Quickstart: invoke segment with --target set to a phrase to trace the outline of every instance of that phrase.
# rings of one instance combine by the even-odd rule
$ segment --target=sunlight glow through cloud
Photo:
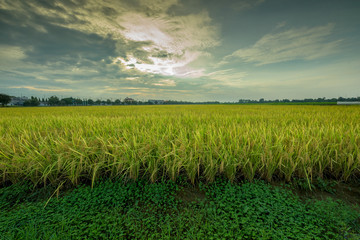
[[[194,70],[190,68],[185,68],[185,66],[195,60],[201,53],[195,52],[186,52],[183,56],[179,57],[160,58],[154,57],[147,57],[153,63],[144,63],[140,60],[132,56],[128,56],[128,60],[123,58],[119,57],[112,63],[118,63],[119,61],[124,65],[126,69],[136,69],[142,72],[148,73],[159,74],[167,76],[190,77],[198,76],[202,76],[202,70]]]
[[[135,68],[140,71],[150,73],[159,74],[167,76],[180,76],[185,77],[190,76],[194,77],[193,72],[197,72],[197,76],[201,76],[200,71],[186,66],[202,55],[201,50],[218,45],[216,28],[209,25],[211,21],[207,13],[203,12],[196,15],[169,18],[166,14],[159,17],[149,17],[139,13],[128,13],[118,18],[117,21],[123,28],[121,32],[128,40],[146,43],[141,49],[148,53],[147,60],[151,63],[145,63],[131,55],[127,55],[126,59],[118,56],[118,60],[128,69]]]

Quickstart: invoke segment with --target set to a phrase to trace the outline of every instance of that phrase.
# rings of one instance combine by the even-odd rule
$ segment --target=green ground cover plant
[[[274,187],[262,181],[233,183],[225,179],[216,179],[213,183],[200,182],[196,192],[204,194],[192,199],[183,198],[182,192],[193,186],[183,181],[174,182],[170,180],[153,183],[144,180],[132,181],[120,179],[116,181],[105,180],[97,182],[93,187],[82,185],[61,194],[59,198],[53,197],[48,200],[50,191],[46,197],[34,199],[34,195],[41,195],[45,197],[44,188],[32,189],[31,184],[21,183],[0,189],[0,239],[7,239],[357,239],[360,235],[360,209],[356,209],[339,201],[329,199],[324,201],[303,201],[286,188]]]

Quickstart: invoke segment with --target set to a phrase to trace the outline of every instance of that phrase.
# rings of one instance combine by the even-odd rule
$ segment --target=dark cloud
[[[118,10],[117,12],[114,8],[108,7],[103,7],[102,10],[103,14],[109,16],[117,16],[119,15]]]
[[[174,55],[166,51],[158,49],[154,49],[154,51],[151,55],[152,57],[161,58],[170,58]]]
[[[18,26],[14,27],[1,21],[0,24],[3,33],[0,39],[0,44],[13,45],[17,46],[28,47],[28,51],[26,53],[27,57],[26,61],[34,63],[43,64],[50,62],[55,62],[60,60],[65,57],[69,64],[74,64],[79,56],[92,60],[100,60],[109,56],[115,56],[115,42],[107,37],[105,39],[94,34],[87,34],[77,31],[47,24],[41,25],[46,27],[46,32],[39,32],[27,27]]]

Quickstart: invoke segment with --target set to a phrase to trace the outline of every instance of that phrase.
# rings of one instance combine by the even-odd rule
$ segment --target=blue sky
[[[89,0],[43,1],[0,0],[0,92],[18,96],[22,95],[44,97],[48,96],[113,99],[131,97],[141,100],[154,99],[164,99],[198,101],[236,101],[240,99],[293,99],[327,97],[351,97],[360,96],[360,1],[340,0],[315,1],[259,0],[216,1],[212,0],[113,0],[103,1]]]

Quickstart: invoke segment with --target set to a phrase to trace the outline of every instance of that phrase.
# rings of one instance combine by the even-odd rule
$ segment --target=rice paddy
[[[223,176],[232,181],[239,179],[257,179],[289,181],[295,178],[303,178],[310,182],[319,177],[347,181],[360,177],[360,108],[356,106],[276,106],[254,105],[194,105],[190,106],[116,106],[82,107],[16,108],[0,108],[0,183],[16,183],[27,179],[34,184],[54,184],[59,186],[64,183],[79,184],[85,181],[94,184],[97,180],[105,178],[115,179],[121,177],[133,179],[146,178],[154,182],[160,179],[175,179],[179,176],[184,176],[193,183],[202,180],[211,182],[218,176]]]

